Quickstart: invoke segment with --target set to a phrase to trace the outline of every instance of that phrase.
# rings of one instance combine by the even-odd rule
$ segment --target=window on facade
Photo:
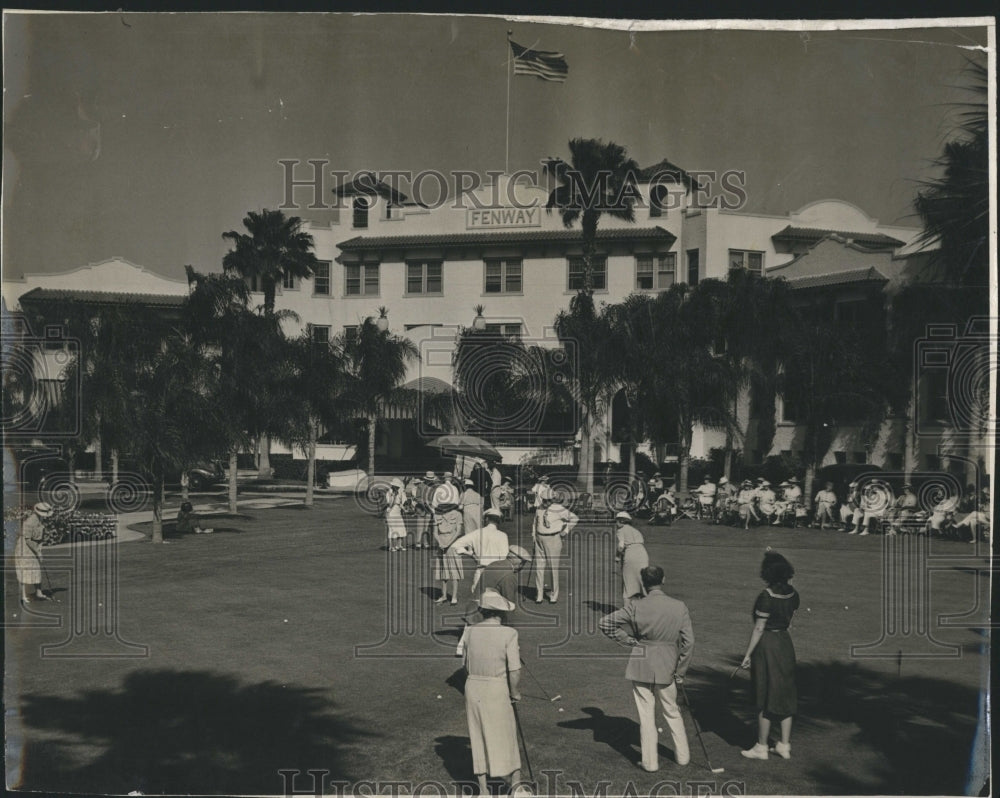
[[[246,281],[251,292],[261,292],[260,281],[256,275],[251,275],[246,277]]]
[[[491,334],[498,335],[510,338],[521,338],[521,323],[492,323],[486,325],[486,331]]]
[[[602,291],[607,289],[607,258],[595,256],[592,260],[591,277],[591,286],[593,290]],[[581,290],[584,286],[584,261],[582,257],[569,259],[568,278],[568,290]]]
[[[780,421],[786,423],[795,423],[798,419],[800,414],[797,404],[793,401],[785,397],[781,397],[779,402],[780,406]]]
[[[667,290],[674,284],[676,275],[676,254],[671,252],[659,255],[636,255],[636,290]]]
[[[313,277],[314,295],[330,295],[330,275],[331,261],[318,261],[315,267]]]
[[[354,197],[353,204],[353,228],[368,228],[368,223],[370,202],[368,198],[363,196]]]
[[[365,264],[350,264],[345,266],[345,295],[349,296],[372,295],[379,295],[379,263],[367,263]]]
[[[285,290],[294,290],[296,287],[296,279],[294,275],[284,274],[282,281],[282,288]]]
[[[669,191],[666,186],[660,184],[656,184],[651,187],[650,194],[650,218],[659,218],[666,215],[666,209],[669,195]]]
[[[485,272],[484,293],[508,293],[517,294],[522,292],[523,285],[522,280],[522,260],[518,258],[511,258],[507,259],[486,259],[485,264]]]
[[[687,281],[689,285],[693,286],[698,284],[700,267],[699,262],[699,249],[687,250],[687,264],[688,268]]]
[[[761,275],[763,274],[764,252],[743,250],[729,249],[729,270],[743,269]]]
[[[344,342],[350,344],[357,340],[359,328],[359,325],[347,325],[343,327]]]
[[[407,265],[407,294],[443,294],[442,261],[409,261]]]
[[[950,418],[949,405],[948,376],[944,370],[938,369],[928,369],[921,381],[921,388],[924,398],[920,409],[923,423],[946,423]]]
[[[310,325],[310,336],[313,343],[320,344],[328,344],[330,340],[330,333],[331,329],[329,325]]]

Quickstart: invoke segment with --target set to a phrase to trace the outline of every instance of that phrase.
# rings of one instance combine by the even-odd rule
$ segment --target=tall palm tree
[[[239,273],[243,278],[258,280],[264,296],[264,314],[269,317],[274,315],[275,297],[278,283],[288,277],[301,279],[313,275],[318,261],[312,250],[315,241],[310,234],[302,231],[302,220],[298,217],[286,217],[283,212],[265,209],[259,213],[250,210],[242,222],[248,233],[233,231],[224,232],[222,237],[233,242],[233,248],[223,258],[223,271]],[[265,434],[260,441],[261,457],[259,465],[259,474],[262,478],[270,475],[269,452],[271,439]]]
[[[419,358],[419,351],[414,343],[405,337],[394,335],[387,329],[381,330],[374,319],[368,317],[358,329],[357,335],[349,340],[342,334],[337,340],[336,345],[343,353],[346,374],[344,398],[367,423],[369,477],[374,476],[375,466],[376,426],[381,408],[389,401],[406,376],[407,364]]]
[[[628,156],[625,148],[613,142],[605,143],[598,139],[575,138],[569,142],[570,160],[568,164],[560,159],[549,159],[546,163],[546,170],[561,182],[549,195],[546,207],[549,212],[558,209],[565,227],[570,228],[579,220],[581,225],[584,272],[582,291],[593,292],[593,268],[598,222],[604,214],[634,223],[634,199],[638,195],[634,178],[639,169],[638,164]]]
[[[291,350],[295,373],[294,382],[296,394],[302,399],[302,413],[292,437],[294,441],[303,443],[307,456],[307,479],[305,504],[310,507],[313,503],[317,439],[320,425],[339,423],[343,410],[341,393],[345,383],[342,357],[338,349],[329,342],[315,341],[307,332],[292,342]]]
[[[571,298],[569,310],[560,311],[555,320],[555,330],[560,341],[568,352],[570,361],[569,388],[581,413],[580,436],[581,447],[578,468],[578,479],[588,493],[594,493],[594,470],[592,440],[592,423],[606,407],[613,385],[615,353],[611,347],[611,326],[606,309],[601,311],[596,310],[592,292],[583,289]]]

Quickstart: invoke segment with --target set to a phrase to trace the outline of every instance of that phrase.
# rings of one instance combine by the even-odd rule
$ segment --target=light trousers
[[[691,760],[684,722],[677,701],[677,686],[674,681],[668,686],[633,681],[633,693],[639,716],[642,765],[648,770],[658,769],[658,735],[656,721],[656,705],[659,704],[670,733],[677,763],[684,766]]]
[[[534,554],[535,580],[538,600],[542,598],[547,571],[551,574],[552,583],[551,598],[558,598],[560,586],[559,581],[559,570],[563,547],[563,540],[561,535],[536,535]]]

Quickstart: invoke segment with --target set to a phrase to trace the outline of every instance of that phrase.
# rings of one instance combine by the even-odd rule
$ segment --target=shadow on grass
[[[905,675],[905,662],[902,676],[869,669],[857,663],[830,662],[799,664],[796,671],[800,707],[793,729],[793,748],[796,729],[821,733],[833,723],[854,726],[853,745],[880,753],[884,760],[884,770],[865,779],[854,772],[848,750],[842,768],[818,767],[807,772],[817,792],[858,794],[887,793],[948,795],[965,793],[976,728],[979,694],[976,689],[938,678]],[[747,747],[756,740],[756,713],[752,683],[742,674],[731,680],[727,671],[692,671],[686,686],[694,706],[694,713],[703,731],[715,733],[732,746]],[[808,756],[808,749],[796,750],[797,759]],[[873,787],[872,776],[881,781]]]
[[[592,600],[589,600],[583,603],[593,612],[603,615],[606,615],[615,612],[620,608],[615,605],[609,604]]]
[[[475,777],[472,771],[472,760],[470,738],[453,735],[447,735],[436,738],[434,742],[434,752],[440,758],[443,765],[455,785],[457,794],[475,794],[477,790]],[[467,790],[462,790],[462,786],[468,786]]]
[[[587,717],[562,722],[555,724],[561,728],[579,730],[588,730],[592,732],[594,742],[606,744],[626,760],[633,763],[638,762],[640,758],[636,747],[639,741],[639,726],[635,719],[606,715],[601,709],[594,707],[581,707]]]
[[[244,530],[238,526],[228,525],[234,522],[250,522],[256,519],[252,516],[236,513],[222,513],[216,514],[206,513],[200,515],[201,522],[207,528],[213,529],[212,534],[243,534]],[[203,537],[193,532],[180,533],[176,529],[176,524],[172,521],[164,521],[163,526],[163,538],[173,540],[199,537]],[[152,522],[143,522],[128,527],[147,536],[152,536]]]
[[[358,775],[344,772],[345,747],[374,736],[347,718],[339,717],[321,691],[272,682],[245,685],[230,677],[213,672],[160,670],[131,673],[118,689],[85,691],[77,697],[37,696],[27,698],[22,706],[24,726],[32,732],[24,749],[22,789],[81,793],[117,793],[246,794],[282,794],[284,790],[280,769],[326,769],[335,777],[349,780]],[[31,742],[31,738],[45,736],[45,742]],[[74,742],[52,742],[54,736]],[[82,759],[96,749],[96,758]]]

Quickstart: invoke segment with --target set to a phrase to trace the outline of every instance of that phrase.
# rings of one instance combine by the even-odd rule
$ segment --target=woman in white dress
[[[406,499],[404,485],[397,477],[390,482],[390,488],[385,497],[386,503],[385,517],[387,530],[388,544],[388,551],[393,552],[405,550],[405,540],[407,533],[406,527],[402,512],[403,505]]]

